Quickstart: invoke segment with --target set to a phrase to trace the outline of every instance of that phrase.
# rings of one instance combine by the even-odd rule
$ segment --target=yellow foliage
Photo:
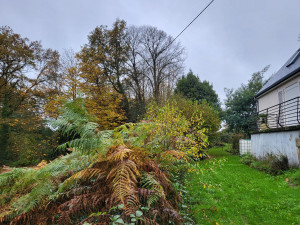
[[[183,152],[187,153],[195,157],[202,157],[203,150],[207,145],[207,137],[205,133],[205,128],[201,127],[203,121],[201,113],[193,113],[188,119],[179,108],[176,102],[172,102],[172,105],[168,102],[162,107],[160,107],[154,103],[153,103],[148,107],[146,120],[147,119],[159,125],[158,126],[157,129],[153,130],[153,135],[164,138],[165,139],[160,141],[164,144],[164,148],[168,150],[173,149]],[[180,153],[176,153],[178,157]]]
[[[187,155],[187,153],[185,152],[173,150],[168,150],[170,151],[165,151],[164,153],[173,157],[176,159],[186,159]]]
[[[46,160],[42,160],[36,167],[38,169],[40,169],[47,165],[47,161]]]
[[[119,161],[119,160],[123,161],[124,159],[129,157],[129,153],[133,151],[132,150],[127,148],[124,146],[119,146],[112,154],[108,156],[108,160],[111,161]]]
[[[114,90],[114,88],[109,84],[108,79],[103,73],[103,71],[98,65],[103,59],[103,55],[101,55],[101,51],[99,52],[94,52],[90,53],[88,49],[83,48],[80,54],[76,55],[80,61],[79,67],[81,82],[79,85],[81,90],[86,97],[86,105],[88,112],[96,117],[96,121],[99,125],[101,129],[105,130],[114,128],[121,124],[125,119],[124,112],[121,106],[122,100],[122,96]]]
[[[124,201],[126,197],[131,195],[133,190],[135,189],[137,181],[135,177],[140,175],[135,163],[133,161],[129,160],[125,160],[120,163],[113,168],[110,172],[107,177],[107,180],[110,180],[112,185],[112,198],[117,202],[125,203],[124,202]]]

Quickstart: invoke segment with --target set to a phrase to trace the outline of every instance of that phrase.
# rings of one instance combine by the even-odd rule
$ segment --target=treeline
[[[181,44],[162,31],[150,26],[127,26],[125,21],[117,19],[111,27],[97,26],[88,36],[88,43],[84,45],[80,51],[76,53],[72,50],[66,50],[60,54],[57,50],[43,48],[40,42],[32,41],[17,34],[9,27],[5,26],[0,28],[0,108],[1,112],[0,125],[0,164],[28,165],[36,163],[43,159],[51,159],[62,153],[53,151],[57,145],[64,142],[68,138],[50,129],[46,120],[53,118],[58,118],[61,113],[61,109],[66,102],[74,100],[79,96],[84,98],[87,110],[101,130],[111,129],[126,122],[136,122],[143,119],[147,106],[151,101],[155,101],[158,105],[163,105],[172,98],[182,99],[174,96],[174,88],[177,95],[181,95],[194,101],[202,102],[203,114],[214,118],[214,124],[207,123],[207,133],[215,134],[221,125],[217,115],[221,110],[218,97],[210,83],[206,81],[201,81],[190,71],[187,76],[178,77],[183,74],[185,51]]]

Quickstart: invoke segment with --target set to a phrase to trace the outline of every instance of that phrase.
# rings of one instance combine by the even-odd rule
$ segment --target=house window
[[[297,97],[300,95],[299,91],[298,82],[295,83],[289,86],[285,89],[285,100],[287,101]]]
[[[298,82],[295,83],[289,86],[285,89],[285,101],[284,105],[285,123],[286,126],[290,126],[297,125],[298,123],[298,101],[297,96],[298,98],[300,94]]]

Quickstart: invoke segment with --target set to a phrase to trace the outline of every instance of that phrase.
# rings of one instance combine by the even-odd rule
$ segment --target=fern
[[[50,121],[50,125],[55,129],[59,130],[62,134],[67,136],[72,139],[72,140],[59,146],[58,148],[59,150],[64,149],[69,146],[75,149],[78,149],[82,151],[86,151],[97,148],[101,142],[101,134],[98,128],[98,124],[90,121],[91,118],[88,116],[83,103],[81,99],[76,100],[81,104],[81,110],[77,110],[79,109],[73,106],[77,106],[75,101],[73,105],[71,104],[66,104],[62,112],[61,116],[56,120]]]
[[[133,150],[129,149],[124,146],[119,146],[117,149],[117,151],[115,151],[110,155],[108,156],[108,160],[111,162],[122,161],[128,158],[129,158],[129,153],[133,152],[131,151]]]
[[[80,111],[68,108],[63,116],[55,122],[56,129],[60,129],[75,138],[61,147],[74,147],[73,153],[54,160],[38,170],[28,169],[17,169],[0,175],[0,187],[6,197],[0,197],[0,209],[0,222],[9,223],[30,224],[31,220],[37,223],[52,224],[58,223],[65,224],[72,224],[81,223],[83,218],[87,218],[91,213],[100,211],[109,213],[109,209],[121,203],[125,205],[124,209],[117,212],[124,221],[130,221],[129,215],[144,206],[151,206],[151,210],[144,215],[143,219],[151,224],[159,223],[164,224],[170,220],[172,215],[176,215],[173,221],[179,221],[180,217],[176,212],[179,197],[168,178],[166,171],[162,171],[156,160],[162,155],[161,137],[153,135],[153,130],[159,125],[153,124],[125,124],[112,131],[99,131],[95,124],[89,122],[88,118],[84,117]],[[181,157],[181,152],[165,152],[170,156],[170,160],[176,160]],[[103,217],[103,221],[109,221],[110,213]],[[15,198],[6,198],[13,195]]]
[[[142,177],[142,187],[153,191],[151,193],[150,191],[147,197],[148,198],[147,202],[148,206],[149,207],[155,203],[161,198],[165,198],[165,194],[163,188],[160,183],[156,180],[154,175],[150,173],[144,173]]]
[[[104,173],[101,169],[93,168],[89,168],[80,171],[67,179],[60,185],[58,189],[58,193],[62,193],[68,190],[72,187],[75,187],[77,183],[78,182],[82,182],[87,181],[95,177],[97,177],[98,180]]]
[[[125,197],[131,194],[131,190],[135,188],[136,186],[137,181],[136,176],[139,175],[139,171],[138,171],[136,166],[135,163],[129,160],[125,160],[111,170],[107,177],[107,180],[110,181],[112,190],[112,199],[117,203],[119,202],[124,203],[124,201]]]

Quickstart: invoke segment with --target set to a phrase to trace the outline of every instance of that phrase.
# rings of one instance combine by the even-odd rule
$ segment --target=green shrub
[[[277,171],[277,173],[281,171],[285,171],[289,169],[288,160],[287,156],[282,155],[278,156],[271,155],[269,158],[270,168],[271,171],[276,173]]]
[[[269,173],[270,171],[270,166],[267,161],[262,160],[259,160],[252,162],[250,166],[258,170],[263,171]]]
[[[224,143],[229,143],[231,142],[233,133],[230,132],[225,129],[226,130],[221,130],[223,131],[219,132],[220,137],[220,141]]]
[[[290,178],[291,178],[291,182],[296,185],[300,185],[300,169],[296,171]]]
[[[210,146],[214,146],[215,143],[218,142],[219,138],[219,132],[218,132],[221,126],[221,122],[219,113],[215,108],[205,101],[201,101],[201,102],[189,100],[181,96],[177,95],[176,95],[171,98],[169,102],[171,105],[175,105],[181,112],[185,117],[188,120],[192,120],[195,115],[199,115],[196,117],[201,117],[202,121],[202,123],[200,124],[196,123],[191,127],[194,129],[205,129],[205,134],[208,138],[209,147]]]
[[[232,137],[232,150],[235,150],[238,154],[239,152],[239,140],[243,138],[244,136],[243,134],[237,133],[235,134],[233,134]]]
[[[249,166],[272,175],[278,175],[283,173],[283,171],[289,170],[288,160],[287,156],[281,155],[267,154],[265,157],[258,160],[253,156],[249,154],[246,154],[242,156],[241,162]]]
[[[248,154],[243,155],[241,159],[241,162],[249,166],[253,163],[257,161],[257,159],[252,155],[248,153]]]

